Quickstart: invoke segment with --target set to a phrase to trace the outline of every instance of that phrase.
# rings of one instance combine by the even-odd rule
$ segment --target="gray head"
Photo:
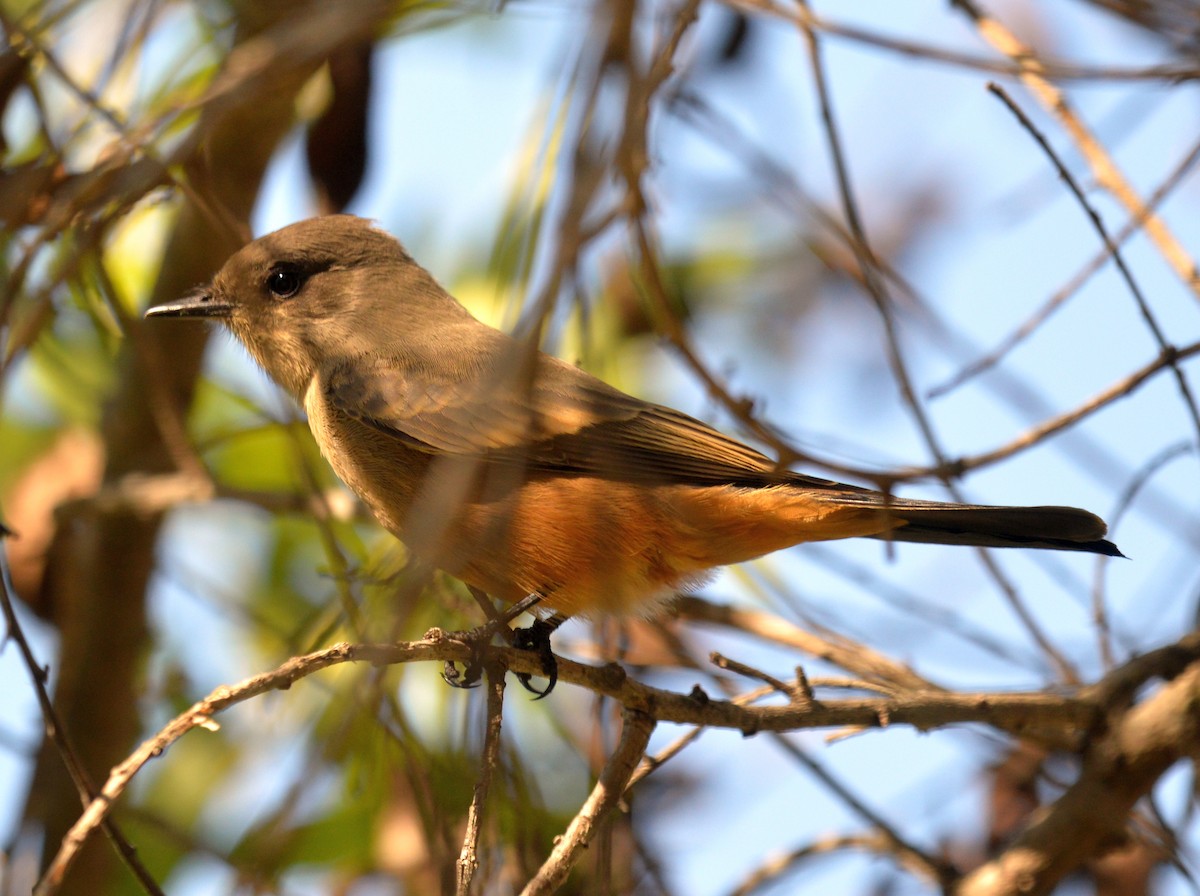
[[[420,344],[424,334],[471,317],[407,253],[397,240],[361,217],[334,215],[301,221],[255,240],[230,257],[208,286],[199,289],[180,300],[148,309],[146,317],[214,317],[222,320],[275,380],[300,400],[314,373],[327,362],[385,351],[402,354],[407,344]]]

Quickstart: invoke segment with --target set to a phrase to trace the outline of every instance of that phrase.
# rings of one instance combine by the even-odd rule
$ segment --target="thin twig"
[[[1105,148],[1073,109],[1065,94],[1048,79],[1045,65],[1031,48],[1022,43],[1009,29],[996,19],[983,13],[973,0],[952,0],[951,5],[960,9],[972,20],[982,39],[1015,62],[1020,70],[1020,79],[1047,112],[1059,120],[1088,165],[1097,183],[1116,198],[1134,220],[1144,221],[1144,230],[1182,282],[1196,294],[1200,296],[1200,277],[1195,263],[1159,215],[1148,209]]]
[[[1047,155],[1063,181],[1084,210],[1100,237],[1135,301],[1141,315],[1157,344],[1162,355],[1168,356],[1176,349],[1167,339],[1117,245],[1109,234],[1100,216],[1088,201],[1082,189],[1050,145],[1048,140],[1000,85],[993,83],[988,85],[988,90],[1004,103]],[[1170,364],[1185,405],[1189,412],[1200,444],[1200,414],[1186,378],[1177,361],[1173,359]],[[1143,215],[1151,214],[1150,210],[1143,209]]]
[[[947,470],[941,471],[958,476],[1008,458],[1079,422],[1118,399],[1130,395],[1159,372],[1172,368],[1179,362],[1200,353],[1200,341],[1177,349],[1172,348],[1162,353],[1153,361],[1107,388],[1079,406],[1032,428],[1005,445],[990,451],[949,461]],[[912,476],[919,476],[930,471],[914,468],[906,472]]]
[[[96,800],[96,789],[78,756],[52,702],[45,685],[47,672],[38,662],[16,614],[12,599],[13,592],[6,548],[2,538],[9,533],[0,526],[0,605],[9,637],[16,643],[24,665],[29,675],[42,715],[47,738],[53,743],[85,807]],[[111,817],[106,816],[100,821],[105,834],[115,846],[120,856],[145,892],[161,896],[162,890],[138,857],[134,848]],[[62,881],[59,877],[53,880],[55,886]],[[49,870],[43,880],[51,876]]]
[[[456,896],[469,896],[474,875],[479,865],[478,852],[484,810],[494,775],[500,764],[500,744],[505,686],[505,669],[495,663],[489,663],[485,668],[487,693],[486,706],[486,723],[479,775],[468,811],[462,849],[456,865]]]
[[[554,848],[539,870],[522,891],[522,896],[542,896],[556,892],[595,835],[597,828],[618,805],[629,781],[641,760],[655,726],[655,719],[645,713],[627,708],[622,715],[623,726],[620,741],[605,765],[593,790],[556,844]]]
[[[711,652],[710,657],[711,662],[721,669],[731,671],[739,675],[755,680],[763,682],[775,692],[783,695],[793,702],[805,702],[803,695],[796,683],[788,683],[764,671],[725,656],[717,652]]]
[[[973,360],[943,382],[930,387],[926,394],[927,398],[941,397],[997,365],[1071,298],[1107,263],[1112,255],[1106,245],[1090,259],[1062,286],[1053,293],[1034,313],[987,353]],[[1147,210],[1156,210],[1200,160],[1200,141],[1197,141],[1147,199]],[[1144,219],[1131,218],[1125,222],[1112,241],[1118,246],[1122,246],[1143,227]]]

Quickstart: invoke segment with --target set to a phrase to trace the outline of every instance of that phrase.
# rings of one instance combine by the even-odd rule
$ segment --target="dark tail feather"
[[[999,507],[925,502],[899,499],[885,506],[886,512],[905,521],[904,525],[874,537],[884,540],[991,547],[1019,547],[1090,552],[1117,557],[1124,556],[1112,542],[1104,539],[1107,527],[1103,520],[1091,513],[1077,508],[1055,506]]]

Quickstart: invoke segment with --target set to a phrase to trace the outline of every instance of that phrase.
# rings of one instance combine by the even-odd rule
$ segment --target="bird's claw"
[[[530,683],[533,676],[528,673],[514,673],[523,688],[540,699],[549,695],[555,687],[558,679],[558,663],[551,647],[550,636],[563,621],[563,617],[553,616],[547,619],[537,619],[528,627],[509,630],[504,620],[494,620],[470,630],[444,633],[446,637],[464,644],[469,648],[469,656],[460,669],[456,660],[446,660],[443,667],[442,678],[449,685],[456,688],[474,688],[481,682],[484,667],[483,650],[497,634],[503,634],[513,647],[535,653],[540,661],[543,676],[548,680],[545,689],[539,689]]]
[[[466,662],[461,670],[454,660],[445,660],[442,675],[444,682],[454,688],[469,689],[478,686],[481,680],[483,667],[478,655],[478,650],[473,650],[471,658]]]
[[[515,673],[518,680],[525,690],[536,695],[534,700],[539,700],[549,695],[554,689],[558,679],[558,663],[551,647],[550,636],[558,626],[539,619],[526,628],[519,628],[514,631],[513,647],[534,652],[540,660],[543,675],[547,678],[547,684],[544,689],[538,689],[530,683],[532,676],[528,673]]]
[[[477,687],[482,679],[483,667],[483,649],[493,638],[497,630],[495,622],[489,622],[470,630],[445,633],[447,638],[464,643],[469,649],[469,656],[460,670],[457,662],[453,660],[446,660],[443,667],[442,678],[451,687],[466,689]]]

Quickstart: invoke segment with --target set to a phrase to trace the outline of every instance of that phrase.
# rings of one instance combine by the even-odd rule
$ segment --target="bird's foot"
[[[558,677],[557,660],[551,648],[550,636],[567,618],[556,613],[544,619],[536,619],[530,626],[513,630],[509,626],[512,620],[537,605],[543,597],[535,592],[510,607],[503,614],[497,611],[485,593],[472,587],[471,593],[489,618],[488,622],[469,630],[444,633],[446,637],[466,644],[469,648],[469,657],[460,669],[455,661],[445,660],[442,676],[446,683],[457,688],[472,688],[480,683],[483,671],[483,651],[496,635],[501,635],[507,643],[517,648],[536,652],[548,682],[545,688],[540,690],[530,684],[531,675],[527,673],[516,673],[522,687],[540,699],[549,695],[554,688]]]
[[[482,677],[482,663],[480,659],[478,650],[473,650],[470,658],[461,670],[453,659],[444,661],[442,676],[444,682],[454,688],[469,689],[478,686]]]
[[[453,660],[445,660],[441,677],[449,685],[456,688],[474,688],[481,682],[483,670],[483,650],[502,629],[509,632],[507,626],[492,620],[473,629],[462,631],[453,631],[444,633],[446,638],[465,644],[469,650],[469,656],[460,669],[458,663]]]
[[[518,615],[533,606],[532,597],[515,604],[505,615],[498,615],[486,623],[469,630],[444,633],[446,637],[467,644],[470,657],[460,666],[453,660],[445,660],[442,676],[446,683],[457,688],[473,688],[481,682],[483,668],[483,650],[499,634],[513,647],[533,652],[538,656],[547,684],[544,689],[539,689],[530,683],[532,676],[527,673],[516,673],[518,680],[524,689],[536,695],[536,699],[542,699],[553,691],[558,679],[558,663],[551,647],[550,636],[567,618],[557,614],[544,619],[536,619],[530,626],[513,630],[509,628],[509,622]]]
[[[515,648],[531,651],[537,655],[540,661],[543,675],[548,679],[544,689],[538,689],[530,683],[532,676],[528,673],[516,673],[516,677],[524,689],[536,695],[535,700],[543,699],[553,691],[558,679],[558,663],[551,647],[550,636],[565,619],[557,615],[544,619],[537,619],[528,627],[515,629],[513,644]]]
[[[482,655],[484,647],[490,644],[496,635],[502,635],[507,643],[513,644],[514,634],[509,627],[511,620],[540,601],[540,595],[531,594],[502,613],[494,605],[486,593],[479,589],[468,585],[468,590],[488,619],[486,623],[469,630],[448,632],[445,636],[465,644],[470,648],[469,658],[460,670],[457,664],[450,660],[445,661],[442,676],[446,683],[457,688],[474,688],[481,682],[483,668]]]

